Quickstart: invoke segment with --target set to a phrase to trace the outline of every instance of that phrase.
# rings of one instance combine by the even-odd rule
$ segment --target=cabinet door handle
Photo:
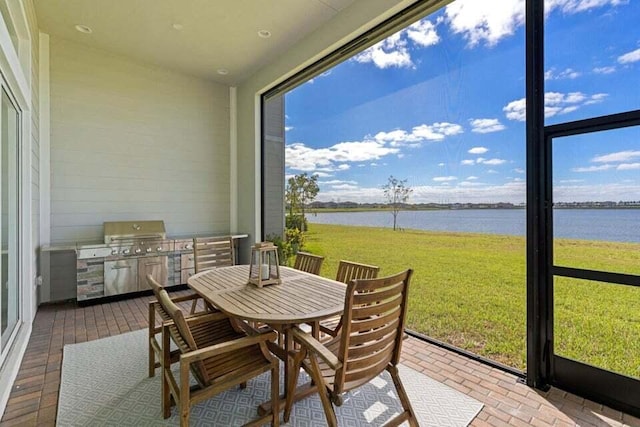
[[[111,267],[112,270],[127,269],[129,269],[133,267],[130,265],[125,265],[123,266],[115,266]]]
[[[145,263],[144,266],[148,266],[161,265],[161,263],[159,262],[155,262],[153,263]]]

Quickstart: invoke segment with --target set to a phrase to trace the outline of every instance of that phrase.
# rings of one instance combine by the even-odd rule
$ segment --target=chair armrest
[[[200,298],[202,297],[196,293],[193,293],[193,294],[181,296],[170,298],[172,302],[177,303],[188,301]],[[152,304],[152,306],[159,305],[159,302],[155,299],[154,299],[149,302],[150,307]]]
[[[194,292],[194,293],[188,295],[173,297],[169,299],[175,303],[176,303],[193,300],[195,299],[202,298],[200,295]]]
[[[277,335],[274,331],[270,331],[257,335],[244,337],[218,344],[213,345],[189,352],[181,355],[181,361],[185,361],[187,363],[193,363],[214,356],[248,347],[268,341],[275,341]]]
[[[263,332],[251,326],[251,325],[244,321],[239,319],[231,318],[230,316],[230,320],[232,324],[236,330],[241,330],[247,334],[248,335],[252,336],[261,334]]]
[[[228,319],[229,317],[225,314],[221,312],[213,312],[215,313],[198,314],[189,316],[185,316],[185,320],[189,326],[193,326],[199,324],[213,321],[220,320]]]
[[[293,338],[308,350],[313,352],[327,363],[332,369],[337,370],[343,365],[336,356],[328,349],[311,335],[305,332],[296,326],[291,331]]]

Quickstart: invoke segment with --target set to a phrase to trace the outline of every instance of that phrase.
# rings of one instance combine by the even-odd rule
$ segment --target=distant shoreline
[[[476,206],[472,207],[420,207],[410,208],[412,207],[401,208],[400,211],[434,211],[457,210],[524,210],[527,206],[497,207],[485,207]],[[386,207],[357,207],[351,208],[345,207],[343,208],[308,208],[306,214],[321,213],[370,212],[376,212],[380,211],[389,212],[393,209]],[[554,206],[554,209],[565,210],[619,210],[640,209],[640,206],[586,206],[582,207],[572,206]]]

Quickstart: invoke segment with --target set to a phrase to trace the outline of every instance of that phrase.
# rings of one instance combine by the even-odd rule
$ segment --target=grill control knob
[[[151,248],[147,248],[146,251],[148,253],[149,253],[153,250]]]
[[[189,250],[192,249],[192,245],[188,244],[186,246],[185,244],[185,249]]]
[[[125,249],[122,251],[123,252],[121,253],[126,255],[130,253],[130,250],[129,249]]]
[[[118,254],[118,250],[117,249],[113,249],[111,252],[111,255],[116,255]]]
[[[157,249],[155,249],[159,252],[162,252],[163,250],[163,248],[161,247],[157,247]]]
[[[135,248],[135,253],[138,254],[142,252],[143,251],[139,248],[137,248],[136,250]]]

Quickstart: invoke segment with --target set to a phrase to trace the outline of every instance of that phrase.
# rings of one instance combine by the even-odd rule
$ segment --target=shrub
[[[301,215],[287,215],[285,219],[285,228],[289,229],[308,230],[308,224],[306,218]]]

